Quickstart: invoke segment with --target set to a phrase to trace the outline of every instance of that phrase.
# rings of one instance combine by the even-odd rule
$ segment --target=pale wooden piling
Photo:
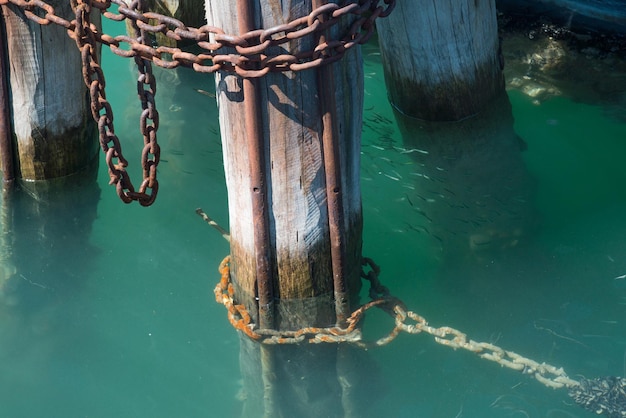
[[[42,180],[64,176],[79,172],[92,163],[98,152],[98,142],[94,124],[90,111],[88,92],[82,79],[81,58],[74,41],[68,37],[65,28],[54,25],[42,26],[25,18],[21,10],[12,5],[1,7],[6,26],[8,58],[10,69],[9,83],[12,101],[11,110],[16,158],[16,176],[27,181]],[[71,18],[73,13],[69,2],[62,0],[49,1],[58,15]]]
[[[298,72],[270,73],[257,81],[260,99],[259,108],[261,123],[258,134],[264,143],[264,168],[267,185],[267,206],[275,283],[274,293],[284,311],[279,314],[278,329],[293,329],[303,326],[328,325],[334,322],[332,303],[334,297],[322,134],[322,112],[319,102],[319,88],[316,69]],[[252,209],[252,189],[245,121],[243,81],[239,76],[223,73],[215,76],[229,202],[232,268],[233,278],[243,295],[253,297],[247,302],[254,302],[256,274],[254,232],[255,222]],[[359,159],[363,79],[359,52],[352,51],[334,65],[336,116],[341,173],[341,191],[343,199],[343,230],[348,268],[345,278],[353,298],[360,288],[360,258],[362,219],[359,183]],[[273,2],[263,2],[254,19],[258,27],[269,28],[309,13],[311,9],[310,0],[285,2],[281,7],[272,7]],[[222,28],[227,34],[238,34],[236,2],[221,0],[207,0],[208,24]],[[290,48],[313,49],[313,39],[293,43]],[[325,299],[325,303],[311,304],[309,298]]]
[[[246,80],[229,73],[216,73],[216,87],[226,175],[230,222],[231,277],[235,284],[237,302],[245,304],[257,325],[270,323],[277,330],[292,330],[312,326],[333,326],[344,312],[336,312],[335,300],[340,296],[340,310],[356,307],[360,287],[362,220],[359,174],[363,89],[363,79],[360,52],[354,49],[325,71],[335,80],[332,97],[320,102],[326,78],[316,69],[294,72],[270,73],[256,80]],[[320,345],[263,347],[244,336],[241,340],[241,367],[246,395],[242,416],[365,416],[350,401],[345,387],[358,388],[360,382],[341,373],[343,361],[334,345]],[[251,8],[248,29],[271,28],[311,13],[311,0],[274,1],[265,0]],[[207,24],[224,29],[227,34],[238,35],[244,27],[240,18],[237,2],[228,0],[206,0]],[[279,46],[283,54],[313,49],[317,38],[311,37]],[[335,289],[334,270],[341,270],[344,284]],[[328,158],[335,159],[336,175],[328,175]],[[269,275],[270,289],[261,286],[259,274]],[[337,267],[332,255],[342,257],[343,267]],[[258,100],[253,109],[245,104],[256,96]],[[259,313],[260,308],[272,310],[272,314]],[[250,131],[250,123],[258,125]],[[267,231],[259,222],[266,222]],[[329,215],[330,210],[340,211]]]
[[[387,19],[378,19],[377,25],[389,99],[397,110],[409,116],[432,121],[451,121],[463,119],[479,112],[503,90],[502,62],[499,46],[496,15],[495,0],[469,0],[447,1],[417,0],[396,0],[396,8]]]

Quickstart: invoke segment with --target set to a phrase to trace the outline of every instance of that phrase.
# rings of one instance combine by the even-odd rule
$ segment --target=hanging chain
[[[144,141],[144,146],[142,152],[143,181],[136,196],[141,205],[148,206],[153,203],[158,191],[158,182],[156,178],[157,168],[160,158],[160,148],[157,142],[157,133],[159,122],[159,114],[155,106],[156,80],[152,72],[152,65],[150,61],[137,55],[134,59],[140,73],[137,83],[137,90],[142,106],[142,113],[140,117],[140,128]],[[149,38],[146,30],[139,27],[140,20],[132,20],[131,24],[134,30],[140,34],[138,41],[146,48],[152,48],[149,44]],[[130,10],[141,14],[143,0],[136,0],[130,5]]]
[[[40,25],[56,24],[65,28],[80,50],[83,67],[83,79],[90,92],[92,116],[98,125],[100,145],[104,153],[110,179],[122,201],[129,203],[135,200],[144,206],[152,205],[158,192],[157,167],[161,155],[156,135],[159,123],[159,115],[155,105],[156,82],[152,70],[152,63],[164,68],[189,67],[198,72],[211,73],[219,71],[230,72],[245,78],[261,77],[270,72],[300,71],[318,67],[337,61],[350,49],[367,42],[374,32],[376,18],[388,16],[395,7],[395,0],[359,0],[345,1],[341,4],[327,3],[313,10],[307,15],[268,29],[253,30],[239,36],[225,34],[222,29],[207,25],[198,28],[188,27],[178,20],[156,13],[142,11],[141,0],[133,0],[130,4],[123,0],[71,0],[76,19],[69,21],[55,14],[55,9],[43,0],[0,0],[0,5],[12,4],[23,10],[25,16]],[[122,153],[121,144],[114,130],[112,108],[106,98],[104,74],[98,60],[98,43],[108,46],[113,53],[123,57],[134,58],[140,73],[137,88],[142,107],[140,126],[144,141],[142,153],[143,180],[136,192],[126,169],[128,163]],[[340,38],[326,40],[308,51],[300,51],[294,54],[276,53],[275,47],[326,31],[332,26],[347,22],[347,29]],[[89,20],[92,8],[97,9],[107,18],[117,21],[128,20],[139,35],[138,39],[123,35],[113,37],[102,32]],[[149,34],[161,33],[176,41],[187,40],[194,41],[202,52],[197,55],[177,48],[164,46],[154,47],[148,43]],[[112,4],[118,5],[117,14],[108,10]],[[237,53],[223,53],[227,49],[233,49]],[[353,17],[353,21],[345,22],[347,17]]]
[[[115,133],[113,122],[114,118],[111,106],[106,97],[105,89],[106,83],[102,69],[98,61],[97,52],[96,26],[90,21],[91,1],[77,0],[74,8],[76,20],[67,25],[69,31],[73,25],[73,31],[70,35],[75,41],[81,53],[84,81],[90,93],[92,115],[98,126],[100,145],[104,153],[111,184],[115,185],[117,193],[121,200],[127,204],[137,199],[142,206],[149,206],[154,202],[158,189],[158,182],[156,178],[156,170],[159,160],[160,151],[157,141],[156,134],[159,119],[154,100],[156,89],[156,83],[149,63],[137,56],[135,59],[140,73],[137,84],[138,93],[143,110],[140,119],[140,127],[144,140],[142,155],[143,180],[137,193],[126,169],[128,162],[124,157],[119,139]],[[139,7],[138,1],[132,6]],[[140,37],[139,41],[143,44],[144,40]]]

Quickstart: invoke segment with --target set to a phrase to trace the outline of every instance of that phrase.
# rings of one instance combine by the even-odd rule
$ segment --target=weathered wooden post
[[[15,149],[17,157],[16,166],[17,177],[27,181],[42,180],[69,175],[78,172],[93,163],[98,150],[98,142],[95,132],[95,124],[91,116],[88,93],[82,78],[81,57],[73,40],[68,37],[65,28],[55,25],[43,26],[25,18],[22,10],[10,4],[1,8],[6,26],[8,58],[10,65],[10,86]],[[56,0],[50,2],[59,16],[73,18],[73,12],[69,1]]]
[[[425,120],[438,121],[451,121],[463,119],[479,112],[504,90],[502,71],[503,64],[500,52],[496,15],[495,0],[462,0],[451,2],[423,0],[397,0],[396,11],[387,18],[377,22],[387,88],[390,102],[397,110],[409,116]]]
[[[270,72],[257,66],[268,52],[257,46],[243,43],[232,55],[256,49],[258,58],[238,75],[224,71],[216,73],[216,95],[218,103],[230,213],[231,277],[236,287],[237,303],[243,303],[259,327],[285,331],[344,324],[352,306],[356,308],[360,287],[362,222],[359,176],[360,131],[362,115],[363,79],[360,52],[353,48],[333,65],[300,71]],[[244,416],[258,416],[261,409],[268,416],[311,416],[313,410],[320,416],[352,416],[356,413],[342,395],[348,383],[359,383],[337,377],[345,348],[332,345],[266,347],[242,338],[242,368],[247,395]],[[323,3],[307,0],[285,2],[206,0],[207,24],[223,29],[226,34],[242,36],[252,30],[274,28],[306,15]],[[292,41],[273,47],[271,55],[292,58],[303,51],[313,51],[324,32],[296,38],[292,30]],[[284,37],[289,29],[283,25],[281,29],[255,36]],[[329,36],[346,31],[346,20],[329,30]],[[311,23],[323,20],[326,16],[321,12]],[[276,393],[280,393],[282,401],[276,402]]]
[[[224,149],[224,157],[229,199],[232,273],[241,292],[249,297],[250,311],[257,312],[254,297],[259,293],[260,312],[277,310],[276,315],[268,314],[267,325],[287,329],[309,324],[312,317],[327,325],[335,322],[334,297],[328,202],[326,191],[325,152],[334,152],[324,148],[322,115],[317,69],[304,71],[268,74],[256,80],[223,72],[216,75],[217,96]],[[340,159],[335,175],[341,180],[333,189],[333,193],[341,197],[342,209],[336,226],[343,235],[339,244],[344,248],[347,268],[343,279],[347,282],[353,299],[360,288],[360,260],[362,215],[359,185],[359,148],[362,100],[362,72],[359,53],[354,49],[332,67],[335,79],[339,80],[335,89],[337,135],[334,139]],[[297,1],[273,9],[269,2],[263,2],[257,10],[252,10],[247,23],[267,28],[287,23],[290,17],[311,7],[310,2]],[[223,28],[226,33],[241,33],[243,17],[235,2],[212,0],[207,2],[208,24]],[[302,39],[285,45],[285,54],[313,48],[313,39]],[[258,289],[261,274],[275,279],[268,290]],[[310,298],[324,298],[326,302],[307,307]],[[262,223],[268,229],[267,233],[260,231]],[[277,299],[281,306],[275,309]]]
[[[276,297],[260,294],[259,298],[269,298],[260,310],[273,309],[270,305],[279,298],[285,311],[276,316],[277,327],[286,329],[310,323],[311,313],[297,305],[292,312],[285,301],[320,297],[334,300],[329,217],[327,203],[324,152],[333,152],[324,148],[322,114],[319,97],[322,86],[318,85],[317,70],[288,73],[269,73],[257,81],[222,72],[216,76],[217,96],[224,149],[225,168],[229,195],[232,272],[244,294],[255,296],[259,269],[265,269],[268,275],[276,276],[276,288],[270,289]],[[336,78],[342,82],[336,84],[336,116],[340,134],[335,140],[342,156],[337,166],[340,183],[333,191],[342,197],[342,218],[338,227],[345,238],[341,244],[345,249],[346,264],[353,266],[344,278],[351,286],[352,294],[358,293],[359,285],[362,217],[359,184],[359,148],[362,100],[362,73],[359,54],[354,50],[333,66]],[[251,23],[268,28],[286,23],[296,13],[311,7],[308,1],[298,1],[274,10],[266,1],[250,16]],[[239,14],[236,2],[212,0],[206,5],[209,24],[223,28],[226,33],[240,33]],[[327,325],[336,321],[332,306],[325,303],[314,309],[322,309],[314,316]],[[283,52],[294,54],[297,49],[313,49],[313,39],[302,39]],[[261,211],[267,216],[268,237],[255,239],[255,231],[263,221]],[[256,255],[258,245],[268,246],[264,256]],[[257,203],[255,214],[253,203],[255,199],[264,200]]]

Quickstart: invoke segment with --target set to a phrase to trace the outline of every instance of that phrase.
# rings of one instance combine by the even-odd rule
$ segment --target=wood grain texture
[[[13,6],[2,7],[6,25],[10,75],[10,86],[12,101],[12,115],[18,162],[18,176],[27,181],[66,176],[80,171],[92,163],[98,149],[98,143],[89,107],[87,91],[82,78],[80,54],[74,41],[67,36],[65,29],[55,25],[41,26],[25,18],[21,11]],[[55,8],[57,14],[67,19],[71,18],[72,14],[69,2],[58,0],[49,3]]]
[[[333,291],[322,143],[322,127],[316,69],[298,72],[271,73],[259,80],[263,132],[268,174],[268,198],[271,245],[275,250],[276,279],[275,294],[281,301],[282,329],[308,325],[328,325],[334,321],[331,301]],[[216,74],[216,93],[218,104],[228,193],[230,220],[232,271],[239,286],[248,294],[254,295],[254,249],[249,177],[246,173],[248,158],[245,142],[245,127],[241,81],[237,75]],[[362,113],[363,79],[360,52],[355,50],[333,66],[336,83],[337,120],[341,159],[346,239],[349,265],[354,266],[349,281],[352,293],[358,293],[360,281],[361,219],[361,202],[359,184],[360,140]],[[269,28],[310,13],[311,1],[284,1],[269,0],[255,3],[257,28]],[[208,24],[223,28],[228,34],[237,34],[237,11],[235,1],[206,0]],[[313,38],[308,38],[282,46],[282,54],[312,48]],[[317,297],[325,298],[326,302],[313,307],[303,300]],[[317,318],[313,324],[308,318]]]
[[[504,83],[498,55],[499,47],[495,4],[495,0],[396,0],[396,8],[389,17],[377,21],[386,82],[390,101],[402,113],[425,120],[458,120],[478,113],[504,89]]]

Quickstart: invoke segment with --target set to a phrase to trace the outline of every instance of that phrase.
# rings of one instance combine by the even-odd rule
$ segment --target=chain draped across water
[[[149,206],[154,202],[158,191],[158,182],[156,176],[160,153],[157,137],[159,118],[155,103],[156,82],[151,70],[151,63],[169,69],[184,66],[203,73],[230,72],[244,78],[261,77],[271,72],[301,71],[332,63],[342,58],[346,51],[369,40],[374,31],[374,23],[377,18],[387,16],[395,6],[395,0],[369,0],[347,1],[341,4],[328,3],[313,10],[307,15],[284,24],[239,35],[226,34],[222,29],[207,25],[198,28],[188,27],[177,19],[157,13],[141,11],[141,0],[128,3],[122,0],[72,0],[76,18],[70,21],[55,14],[55,9],[43,0],[0,0],[0,5],[13,5],[23,10],[25,16],[39,25],[55,24],[66,28],[69,37],[75,40],[82,57],[84,81],[90,92],[92,116],[98,124],[101,148],[105,154],[111,183],[115,185],[119,197],[126,203],[136,200],[142,205]],[[126,170],[128,163],[123,155],[120,142],[114,130],[112,109],[106,98],[104,74],[97,58],[97,43],[106,45],[118,56],[134,58],[140,72],[137,87],[142,108],[140,127],[144,142],[142,154],[143,180],[137,192]],[[339,39],[326,38],[311,50],[293,54],[283,53],[273,54],[277,47],[307,36],[315,37],[348,17],[354,17],[346,32]],[[106,18],[116,21],[128,20],[139,35],[137,39],[126,35],[112,36],[101,32],[89,19],[92,9],[98,9]],[[195,54],[173,47],[162,46],[154,47],[149,44],[149,34],[161,33],[171,39],[194,41],[203,52]],[[109,10],[112,4],[118,5],[117,14]]]
[[[447,326],[433,327],[429,325],[425,318],[414,312],[408,310],[400,300],[387,294],[376,298],[366,303],[354,311],[347,320],[348,325],[345,329],[336,326],[326,327],[308,327],[293,331],[282,331],[257,329],[244,305],[235,303],[235,290],[230,278],[230,255],[221,262],[219,269],[221,278],[214,291],[217,302],[223,304],[228,312],[228,318],[231,324],[250,338],[262,344],[295,344],[304,342],[313,343],[333,343],[348,342],[364,348],[382,346],[391,342],[402,332],[413,334],[425,333],[431,335],[437,343],[455,349],[460,348],[474,353],[482,358],[534,377],[545,386],[556,389],[565,387],[569,388],[578,387],[581,383],[568,377],[564,370],[549,364],[537,362],[487,342],[476,342],[460,331]],[[361,332],[358,326],[366,311],[374,307],[382,308],[393,316],[395,325],[387,335],[372,342],[363,341]],[[362,276],[378,276],[379,269],[370,259],[364,258],[363,263],[371,268],[369,273],[362,272]],[[369,294],[380,293],[380,290],[371,290]],[[373,287],[377,285],[372,280],[368,279]]]

